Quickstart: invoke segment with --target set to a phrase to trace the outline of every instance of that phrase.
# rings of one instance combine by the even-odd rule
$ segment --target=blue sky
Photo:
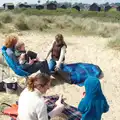
[[[69,2],[73,2],[71,3],[77,2],[88,3],[92,4],[93,2],[100,3],[111,2],[109,3],[120,2],[120,0],[57,0],[55,1],[62,2],[66,2],[64,1]],[[4,4],[2,3],[14,2],[12,3],[24,2],[33,3],[37,3],[38,0],[0,0],[0,6]],[[40,0],[42,4],[43,3],[48,0]],[[49,1],[50,1],[51,0],[49,0]]]

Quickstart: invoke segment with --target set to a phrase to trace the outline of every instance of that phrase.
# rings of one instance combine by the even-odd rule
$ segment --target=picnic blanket
[[[68,118],[68,120],[80,120],[81,118],[81,113],[77,110],[78,109],[65,103],[63,99],[62,102],[65,106],[65,110],[64,108],[63,112]],[[2,103],[4,104],[8,106],[8,107],[2,110],[2,113],[5,115],[7,115],[11,117],[13,119],[11,120],[16,120],[17,119],[18,111],[18,102],[15,103],[17,104],[10,105],[6,103]],[[56,95],[52,96],[44,96],[44,98],[48,100],[47,101],[46,103],[48,112],[50,112],[55,107],[55,103],[58,99],[59,97]]]
[[[78,109],[65,103],[63,99],[62,102],[65,106],[65,110],[64,108],[63,112],[68,118],[68,120],[80,120],[81,118],[81,114],[78,110]],[[45,99],[48,99],[47,103],[46,101],[47,107],[47,109],[49,113],[52,109],[53,111],[54,106],[55,108],[55,103],[58,99],[59,97],[56,95],[52,96],[45,96],[47,97],[44,96]]]
[[[83,83],[88,76],[93,76],[99,78],[102,72],[102,71],[99,66],[93,64],[85,63],[73,63],[71,64],[67,64],[63,65],[62,71],[66,72],[70,74],[69,79],[72,85],[73,84],[77,84],[80,85],[78,84]]]

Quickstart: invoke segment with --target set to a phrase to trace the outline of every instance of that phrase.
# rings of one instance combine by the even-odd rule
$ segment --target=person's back
[[[105,100],[94,100],[96,101],[92,100],[96,103],[95,104],[93,103],[92,102],[90,106],[92,106],[85,109],[89,111],[85,113],[82,117],[83,120],[101,120],[101,118],[102,114],[108,111],[108,107],[104,105],[106,104],[103,102]],[[101,106],[99,105],[104,104]]]
[[[16,63],[18,63],[18,61],[14,53],[11,48],[7,48],[6,51],[7,55]]]
[[[19,120],[39,120],[38,117],[38,113],[41,111],[40,115],[39,113],[39,119],[40,117],[41,114],[41,118],[40,120],[45,120],[46,119],[42,119],[42,116],[44,116],[44,108],[45,110],[47,109],[45,104],[44,101],[44,100],[41,96],[40,92],[36,90],[32,92],[30,91],[26,88],[21,94],[19,100],[18,104],[19,104],[18,112],[18,116]],[[47,119],[47,116],[46,117]]]
[[[102,114],[108,111],[109,110],[109,106],[107,102],[105,97],[102,92],[101,87],[100,81],[97,78],[93,77],[88,77],[85,82],[85,87],[86,93],[85,97],[81,100],[79,104],[78,109],[81,112],[82,116],[82,120],[101,120],[101,118]]]

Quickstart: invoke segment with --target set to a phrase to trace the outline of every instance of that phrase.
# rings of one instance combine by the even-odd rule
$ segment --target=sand
[[[102,70],[103,70],[104,76],[100,81],[101,81],[102,89],[107,99],[110,106],[110,109],[108,113],[104,114],[103,113],[102,120],[119,120],[120,116],[120,109],[119,105],[120,101],[120,84],[119,80],[120,66],[120,61],[119,63],[120,57],[120,52],[116,51],[113,50],[107,47],[107,43],[109,39],[102,38],[98,37],[88,37],[72,35],[67,35],[63,34],[66,42],[68,46],[66,56],[66,63],[83,62],[91,63],[99,65]],[[46,55],[48,50],[51,43],[54,39],[55,34],[46,33],[28,32],[24,32],[20,37],[19,35],[19,39],[25,42],[27,49],[29,49],[35,51],[40,54],[41,58],[45,58]],[[82,92],[84,91],[84,87],[80,87],[76,85],[71,85],[60,80],[56,80],[54,84],[55,84],[55,86],[50,88],[47,93],[47,95],[62,94],[63,94],[66,99],[66,102],[69,104],[77,107],[80,100],[81,100],[82,96]],[[4,101],[5,102],[13,103],[18,99],[18,95],[9,95],[4,93],[0,93],[0,103]],[[2,34],[1,37],[0,45],[2,45],[2,41],[4,37]],[[6,120],[4,116],[0,116],[0,120]]]

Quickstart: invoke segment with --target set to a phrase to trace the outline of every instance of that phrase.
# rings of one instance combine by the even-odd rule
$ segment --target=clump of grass
[[[31,17],[27,17],[26,20],[26,24],[30,30],[38,30],[39,28],[40,21],[39,17],[35,16],[29,16]]]
[[[120,25],[118,24],[107,22],[109,23],[103,23],[99,22],[99,27],[97,29],[97,35],[99,35],[106,38],[109,37],[111,37],[117,34],[118,34],[119,28],[120,30]]]
[[[30,30],[38,30],[42,31],[49,28],[49,24],[46,24],[46,21],[39,16],[31,16],[27,18],[27,25]],[[47,21],[47,23],[49,19],[46,19]],[[51,21],[49,21],[49,22],[50,22]]]
[[[15,23],[15,27],[19,30],[29,30],[28,23],[27,25],[26,17],[23,15],[21,15],[16,19]]]
[[[44,23],[40,25],[39,28],[40,31],[43,31],[50,28],[49,26]]]
[[[0,21],[0,29],[4,27],[3,23]]]
[[[34,16],[36,15],[29,16],[21,15],[16,19],[15,24],[16,28],[20,30],[38,30],[42,31],[46,29],[49,29],[49,24],[46,24],[46,20],[45,22],[44,19],[43,20],[41,16]]]
[[[13,29],[9,28],[4,27],[6,28],[1,29],[1,33],[6,34],[17,32]]]
[[[116,38],[115,36],[115,40],[112,40],[108,42],[107,46],[111,48],[116,50],[120,50],[120,37],[119,34]]]
[[[56,28],[61,29],[66,29],[71,28],[73,21],[71,16],[64,15],[62,16],[54,17],[55,21],[54,23]]]
[[[43,17],[42,19],[46,24],[50,24],[55,22],[53,17],[52,17],[46,16],[48,17]]]
[[[11,23],[13,20],[13,16],[11,12],[2,12],[0,15],[0,20],[4,23]]]

